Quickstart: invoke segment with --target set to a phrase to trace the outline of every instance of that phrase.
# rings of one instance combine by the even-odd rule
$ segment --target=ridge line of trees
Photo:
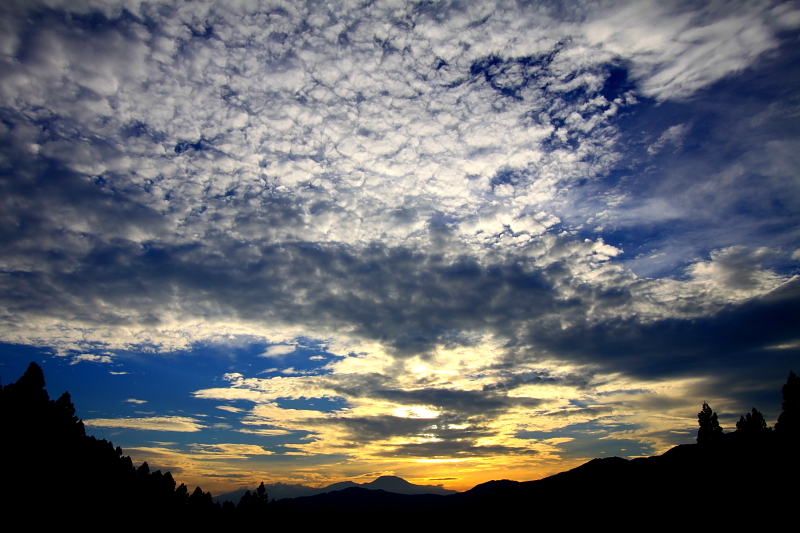
[[[197,524],[205,527],[217,523],[249,525],[271,508],[263,482],[254,493],[247,492],[236,506],[232,502],[214,503],[210,492],[205,492],[198,486],[191,493],[184,483],[178,485],[170,472],[152,471],[146,461],[137,468],[121,449],[106,440],[87,435],[82,421],[78,418],[69,393],[65,392],[56,400],[50,400],[41,367],[32,361],[26,371],[15,383],[0,387],[0,425],[3,429],[0,441],[0,453],[6,463],[0,472],[1,497],[5,508],[13,513],[26,518],[29,528],[53,523],[51,517],[66,516],[79,510],[93,517],[118,521],[120,516],[130,517],[133,524],[146,515],[146,523],[156,522],[167,525]],[[42,492],[43,483],[50,487],[45,498]],[[41,509],[47,509],[47,516],[42,514]]]
[[[697,437],[697,443],[705,446],[718,443],[725,439],[745,439],[749,440],[760,439],[776,438],[782,441],[796,441],[800,435],[800,378],[791,370],[787,381],[781,389],[783,397],[782,409],[774,428],[768,426],[762,414],[754,406],[750,412],[742,415],[737,423],[735,432],[725,434],[719,423],[717,413],[713,411],[707,402],[703,402],[701,410],[698,414],[699,427]]]

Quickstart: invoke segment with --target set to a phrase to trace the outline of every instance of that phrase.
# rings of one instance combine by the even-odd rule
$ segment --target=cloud
[[[507,267],[548,244],[569,211],[564,195],[608,173],[619,161],[617,113],[635,104],[625,95],[640,90],[663,99],[693,94],[778,45],[768,10],[740,5],[730,11],[690,13],[655,2],[613,9],[581,7],[576,21],[554,10],[534,13],[500,2],[492,12],[476,7],[452,17],[460,8],[449,3],[413,13],[415,30],[407,34],[383,24],[389,8],[343,9],[337,19],[324,16],[303,32],[290,31],[305,7],[273,18],[264,32],[257,9],[212,7],[199,18],[194,4],[159,13],[146,3],[133,11],[153,22],[148,28],[114,7],[102,10],[103,30],[85,35],[80,16],[68,22],[46,13],[25,44],[30,50],[4,76],[9,125],[3,141],[16,173],[40,180],[40,188],[23,179],[5,182],[9,225],[25,217],[28,233],[13,232],[4,255],[7,287],[16,300],[2,331],[11,340],[79,347],[89,338],[117,348],[150,344],[169,351],[213,338],[224,317],[234,316],[229,330],[270,338],[284,335],[287,326],[310,326],[319,336],[351,330],[374,337],[390,316],[379,307],[398,290],[429,288],[404,277],[392,288],[378,277],[426,268]],[[424,350],[430,333],[388,332],[397,352]],[[43,127],[21,109],[47,109],[57,127]],[[206,40],[188,30],[203,17],[217,30]],[[650,148],[677,142],[678,125],[669,127]],[[268,356],[290,353],[291,344],[274,344],[263,353]],[[631,84],[617,83],[628,62],[633,66]],[[44,250],[60,259],[41,272]],[[31,6],[8,14],[23,25]],[[80,123],[89,134],[75,136],[67,125]],[[247,50],[226,46],[250,35]],[[695,68],[694,53],[715,68]],[[193,94],[189,99],[173,96],[180,86]],[[286,51],[301,45],[306,52],[296,57]],[[66,7],[82,14],[98,7]],[[242,62],[251,66],[240,72],[229,67]],[[260,54],[273,60],[247,62]],[[158,291],[163,282],[177,291]],[[78,320],[81,330],[64,326]],[[277,317],[275,331],[264,330]]]
[[[239,413],[244,411],[244,409],[241,409],[233,406],[223,405],[222,406],[218,406],[215,408],[219,409],[233,413]]]
[[[268,348],[260,355],[263,357],[280,357],[292,353],[296,350],[296,347],[292,345],[275,345]]]
[[[273,436],[286,435],[291,433],[287,430],[277,429],[258,429],[242,428],[235,431],[246,434],[251,434],[263,436]]]
[[[276,377],[263,379],[245,378],[239,374],[227,376],[233,388],[258,390],[263,395],[242,422],[248,425],[266,425],[310,434],[308,438],[287,446],[313,454],[346,453],[363,459],[408,456],[422,460],[432,456],[484,458],[490,462],[501,456],[516,455],[550,459],[557,451],[556,444],[517,436],[524,429],[551,431],[560,427],[633,413],[629,399],[625,408],[608,393],[654,387],[643,382],[625,383],[617,378],[602,380],[588,388],[587,377],[554,368],[537,370],[521,365],[495,368],[492,360],[476,357],[477,369],[438,371],[437,366],[452,368],[446,354],[440,360],[428,359],[424,365],[418,360],[408,362],[415,371],[400,373],[395,381],[382,374],[368,376],[336,373],[339,369],[334,365],[334,373],[322,376]],[[332,411],[321,411],[286,408],[279,404],[281,398],[323,398],[332,396],[345,400],[344,405]],[[450,389],[436,389],[429,385],[436,374],[443,375]],[[227,396],[223,390],[196,391],[196,397]],[[570,403],[579,397],[591,407],[576,410]],[[463,356],[452,362],[466,362]],[[279,401],[264,401],[271,397]]]
[[[695,280],[705,285],[731,293],[752,296],[764,294],[783,284],[786,280],[760,268],[761,262],[770,257],[770,250],[763,248],[751,251],[747,250],[743,247],[731,247],[712,252],[710,261],[696,263],[687,268],[687,273]]]
[[[681,125],[670,126],[657,140],[657,141],[647,148],[647,152],[652,155],[659,152],[668,146],[680,147],[683,142],[683,138],[689,129],[689,125],[685,124],[679,124]]]
[[[197,453],[214,456],[220,458],[244,458],[251,455],[269,455],[274,453],[260,446],[245,444],[234,444],[224,443],[222,444],[194,444],[190,447]]]
[[[138,405],[147,403],[147,401],[145,400],[136,399],[130,398],[123,401],[130,403],[133,403]]]
[[[568,450],[569,443],[543,437],[569,426],[638,424],[638,430],[603,430],[659,449],[692,420],[637,417],[636,408],[657,409],[650,400],[724,389],[723,381],[769,372],[792,361],[797,300],[798,214],[797,68],[796,29],[800,19],[791,4],[768,2],[589,2],[570,5],[480,2],[334,4],[330,10],[297,1],[274,11],[252,3],[177,2],[19,2],[0,7],[0,337],[4,342],[52,348],[77,362],[112,362],[114,353],[192,352],[199,347],[225,347],[233,363],[222,382],[197,386],[192,398],[234,403],[217,408],[237,414],[234,432],[286,439],[286,453],[476,461],[486,469],[499,455],[542,464]],[[87,420],[98,426],[198,432],[207,427],[189,416]],[[262,373],[237,366],[251,347],[278,366]],[[311,345],[326,347],[310,367],[288,356]],[[241,450],[198,447],[194,455],[249,456]],[[754,371],[754,355],[773,354]],[[699,382],[684,383],[695,372],[703,373]]]
[[[723,8],[703,3],[698,9],[684,10],[683,6],[657,1],[627,3],[588,23],[584,29],[586,37],[590,42],[631,61],[634,75],[642,80],[641,92],[660,100],[689,97],[700,88],[749,66],[765,51],[776,48],[779,43],[775,36],[778,22],[770,11],[770,3],[757,4],[742,2],[734,2]]]
[[[263,401],[268,401],[269,398],[265,395],[257,391],[242,389],[232,389],[220,388],[218,389],[206,389],[194,392],[194,396],[198,398],[225,400],[231,401],[238,400],[247,400],[260,402]]]
[[[198,432],[206,427],[197,420],[191,417],[171,416],[162,416],[158,417],[136,418],[100,419],[89,419],[83,421],[86,426],[91,427],[116,428],[141,430],[160,431],[187,432]]]
[[[71,360],[70,365],[74,365],[83,362],[108,363],[112,363],[112,357],[105,355],[85,354],[81,354],[73,357],[72,362]]]
[[[384,454],[393,457],[397,456],[422,457],[433,459],[440,458],[456,458],[490,456],[511,456],[520,454],[527,455],[536,455],[538,450],[523,447],[519,448],[496,445],[476,446],[464,441],[444,441],[442,442],[432,442],[405,444],[399,446],[391,450],[387,450]]]

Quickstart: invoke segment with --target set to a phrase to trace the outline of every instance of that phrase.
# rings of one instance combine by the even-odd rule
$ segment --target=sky
[[[112,441],[138,462],[169,471],[179,480],[218,493],[264,481],[322,485],[347,479],[364,482],[384,473],[461,490],[491,479],[536,479],[602,456],[634,457],[662,453],[677,444],[694,442],[701,402],[709,402],[727,431],[754,406],[774,425],[788,372],[800,366],[800,3],[771,1],[400,1],[8,0],[0,4],[0,379],[15,382],[31,360],[42,364],[52,398],[69,390],[89,433]]]

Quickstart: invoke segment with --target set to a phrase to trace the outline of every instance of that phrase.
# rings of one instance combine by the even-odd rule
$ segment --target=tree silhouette
[[[775,428],[776,433],[782,437],[796,438],[800,437],[800,379],[794,372],[790,371],[787,382],[782,388],[783,399],[782,408],[782,412],[779,416]]]
[[[218,523],[222,507],[213,503],[211,494],[203,492],[199,487],[190,496],[184,484],[177,488],[170,472],[152,471],[146,461],[138,469],[133,467],[132,461],[110,442],[87,435],[68,393],[64,393],[55,401],[49,399],[42,370],[36,363],[31,363],[23,376],[14,383],[0,387],[0,456],[6,460],[0,473],[0,495],[6,520],[19,528],[34,529],[50,529],[63,526],[64,518],[85,514],[110,524],[122,517],[147,517],[147,523],[159,523],[174,527],[183,527],[187,524],[208,528]],[[43,490],[43,481],[56,478],[70,490],[66,491]],[[132,524],[144,525],[139,518],[131,518]]]
[[[54,403],[54,422],[58,425],[57,430],[62,433],[68,435],[73,438],[80,438],[86,435],[83,422],[76,416],[76,410],[71,400],[71,396],[68,392],[64,392]]]
[[[252,523],[254,524],[263,519],[266,513],[270,511],[270,503],[263,480],[256,491],[252,493],[248,490],[241,498],[236,510],[237,519],[242,523],[248,524]]]
[[[753,407],[750,413],[741,416],[739,421],[736,424],[737,431],[749,433],[758,433],[767,429],[767,425],[761,413],[754,407]]]
[[[751,413],[741,416],[739,421],[736,423],[737,433],[740,432],[743,434],[756,436],[763,434],[769,431],[765,420],[762,414],[753,406]]]
[[[701,410],[698,414],[699,429],[698,431],[697,440],[698,444],[708,444],[713,442],[720,438],[723,434],[722,428],[720,427],[717,414],[713,412],[707,402],[704,402]]]

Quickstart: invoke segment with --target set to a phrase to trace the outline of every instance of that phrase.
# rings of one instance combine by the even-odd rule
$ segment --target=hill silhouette
[[[396,476],[382,476],[368,483],[341,482],[321,489],[327,492],[274,501],[263,483],[234,502],[214,503],[211,494],[176,483],[169,472],[151,471],[146,463],[134,468],[132,461],[110,442],[87,436],[68,393],[50,401],[41,367],[33,363],[17,382],[0,388],[0,452],[5,460],[0,477],[4,519],[18,528],[62,527],[66,520],[88,516],[100,523],[135,527],[156,524],[160,527],[261,527],[265,522],[274,527],[327,527],[345,524],[349,529],[414,527],[418,529],[505,527],[595,527],[601,524],[616,528],[769,528],[796,521],[793,514],[800,471],[797,405],[799,381],[793,372],[783,389],[784,403],[779,425],[773,431],[755,408],[737,424],[737,431],[729,434],[713,429],[716,415],[706,403],[699,414],[698,443],[676,446],[662,455],[629,460],[617,457],[594,459],[574,469],[532,482],[490,481],[458,494],[415,493],[442,487],[414,485]]]

